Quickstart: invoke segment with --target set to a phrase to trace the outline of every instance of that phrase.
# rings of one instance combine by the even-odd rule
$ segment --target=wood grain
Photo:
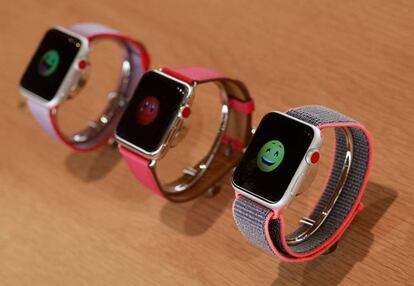
[[[333,1],[329,0],[215,1],[94,1],[4,1],[0,2],[1,105],[0,192],[0,285],[412,285],[414,280],[413,243],[414,196],[412,190],[414,171],[414,118],[414,2],[399,0]],[[41,36],[50,25],[66,26],[82,21],[97,21],[116,28],[144,42],[152,56],[152,66],[208,66],[245,81],[257,103],[254,124],[268,111],[315,103],[330,106],[361,121],[372,132],[375,148],[374,166],[364,199],[367,208],[354,222],[334,253],[309,263],[293,264],[282,263],[250,245],[237,231],[231,216],[232,190],[229,184],[230,174],[225,178],[221,192],[213,198],[204,197],[185,204],[171,204],[151,194],[136,182],[114,148],[107,147],[90,154],[76,154],[47,137],[35,123],[18,93],[17,83]],[[107,79],[114,76],[115,62],[97,46],[94,73],[85,91],[69,105],[61,118],[66,127],[72,128],[104,103]],[[210,115],[216,103],[200,94],[192,132],[178,149],[171,153],[163,173],[168,177],[178,172],[179,167],[200,159],[216,129],[210,125]],[[297,224],[296,217],[307,212],[324,179],[320,176],[309,191],[289,208],[288,220],[293,227]]]

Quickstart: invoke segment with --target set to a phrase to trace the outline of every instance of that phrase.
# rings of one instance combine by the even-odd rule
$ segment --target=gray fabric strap
[[[289,110],[287,114],[319,127],[324,125],[335,124],[336,145],[336,152],[334,162],[328,182],[323,194],[309,218],[315,219],[325,207],[335,188],[341,173],[346,152],[346,139],[344,129],[339,126],[349,124],[353,126],[347,126],[351,132],[354,146],[352,165],[344,185],[343,190],[330,213],[324,222],[315,233],[302,242],[286,247],[287,243],[282,235],[283,221],[280,216],[272,219],[273,211],[239,195],[234,204],[233,213],[237,226],[244,236],[253,243],[273,254],[277,254],[288,259],[300,259],[317,256],[323,253],[314,250],[327,243],[333,244],[335,241],[329,239],[339,231],[341,235],[346,228],[345,220],[356,212],[365,181],[368,174],[370,162],[370,141],[365,129],[359,128],[354,120],[335,111],[321,106],[306,106]],[[306,226],[301,226],[286,237],[294,237],[303,232]],[[268,235],[271,241],[267,240]]]

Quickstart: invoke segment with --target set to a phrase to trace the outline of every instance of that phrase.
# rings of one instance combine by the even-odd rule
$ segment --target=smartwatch
[[[233,207],[233,215],[238,228],[245,238],[261,248],[285,261],[293,262],[310,260],[332,249],[359,211],[363,209],[361,201],[370,171],[372,159],[372,147],[369,133],[366,128],[349,117],[322,106],[305,106],[289,110],[287,113],[271,112],[263,117],[247,149],[233,175],[232,182],[236,195]],[[314,165],[318,163],[320,156],[319,152],[322,142],[321,131],[326,128],[334,128],[335,138],[334,158],[324,191],[310,215],[300,220],[301,224],[294,232],[285,235],[285,229],[283,211],[298,193],[299,187],[305,179]]]
[[[190,200],[203,193],[216,184],[218,180],[233,168],[240,158],[244,148],[251,137],[251,115],[254,109],[254,103],[243,83],[204,68],[165,68],[158,70],[153,70],[144,74],[116,130],[115,138],[119,143],[120,152],[126,160],[129,167],[140,182],[157,194],[175,202],[182,202]],[[212,82],[218,85],[222,102],[221,115],[221,123],[215,139],[207,155],[194,166],[183,170],[183,175],[172,182],[165,184],[161,184],[156,173],[157,162],[163,157],[170,148],[176,145],[183,136],[186,124],[191,116],[191,109],[192,103],[195,98],[195,86],[207,82]]]
[[[104,144],[113,137],[114,130],[142,74],[148,69],[149,63],[148,53],[142,44],[114,30],[102,25],[93,23],[84,23],[74,25],[67,29],[60,27],[54,27],[47,31],[37,49],[20,82],[20,93],[27,98],[27,104],[34,117],[47,133],[57,140],[77,151],[90,151]],[[96,121],[91,121],[86,128],[74,134],[64,134],[59,127],[57,118],[59,106],[69,98],[85,84],[88,70],[90,65],[88,57],[92,44],[102,40],[111,40],[119,43],[122,50],[121,74],[118,86],[108,94],[108,104]]]

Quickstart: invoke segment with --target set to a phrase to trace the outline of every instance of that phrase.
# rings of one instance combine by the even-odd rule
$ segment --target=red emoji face
[[[144,98],[139,104],[137,108],[136,115],[137,122],[141,125],[147,125],[153,122],[157,116],[157,115],[159,111],[159,102],[157,98],[152,96],[151,96]]]

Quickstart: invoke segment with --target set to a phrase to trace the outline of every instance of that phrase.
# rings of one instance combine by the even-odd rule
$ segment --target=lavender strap
[[[125,93],[125,97],[128,101],[132,96],[141,76],[145,71],[142,65],[142,57],[140,49],[137,46],[130,42],[120,39],[125,45],[125,49],[122,49],[122,57],[125,59],[129,59],[131,63],[131,72],[128,85]],[[71,136],[62,139],[61,134],[56,133],[57,123],[51,116],[51,112],[53,111],[38,101],[34,99],[29,98],[27,102],[30,109],[34,117],[43,129],[51,136],[57,140],[69,142]],[[82,142],[70,142],[77,150],[88,150],[100,144],[112,135],[119,121],[126,106],[118,109],[116,114],[112,118],[112,119],[99,133],[87,140]],[[100,24],[92,23],[82,23],[71,26],[69,29],[86,37],[90,37],[99,34],[109,34],[120,35],[120,32],[112,29]]]

